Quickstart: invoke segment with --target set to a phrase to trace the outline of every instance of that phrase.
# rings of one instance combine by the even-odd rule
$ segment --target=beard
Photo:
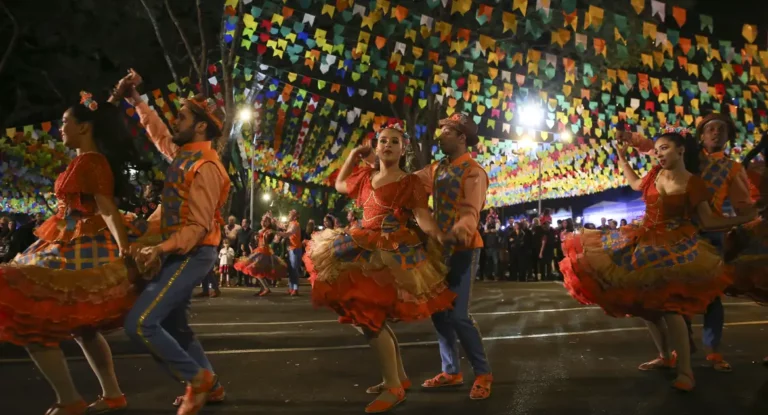
[[[189,128],[178,132],[173,136],[172,141],[176,146],[182,146],[190,142],[194,139],[195,133],[194,128]]]

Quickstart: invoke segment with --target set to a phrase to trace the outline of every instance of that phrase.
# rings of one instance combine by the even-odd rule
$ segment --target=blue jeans
[[[702,338],[702,343],[707,347],[711,349],[717,349],[721,342],[724,323],[724,308],[721,300],[718,296],[708,307],[704,315]],[[702,232],[700,236],[710,242],[722,255],[725,237],[725,232]]]
[[[498,248],[486,248],[486,266],[485,271],[483,277],[494,277],[499,278],[499,252]]]
[[[127,316],[124,325],[126,334],[135,342],[146,347],[159,362],[179,381],[191,381],[202,368],[213,371],[201,345],[188,325],[188,310],[193,289],[200,284],[217,259],[216,248],[211,246],[201,246],[184,256],[172,255],[166,259],[160,272],[146,287]]]
[[[288,254],[289,260],[289,268],[288,272],[289,276],[289,288],[292,290],[299,290],[299,278],[302,272],[302,264],[303,248],[298,248],[293,250],[289,250]]]
[[[491,373],[491,369],[482,344],[482,337],[477,324],[469,313],[469,308],[472,284],[475,278],[479,263],[480,249],[465,251],[458,251],[451,255],[448,262],[450,270],[446,278],[449,288],[458,296],[454,301],[454,309],[433,314],[432,321],[437,332],[442,363],[442,371],[449,374],[456,374],[460,372],[460,360],[458,348],[456,341],[458,339],[473,368],[476,376]]]

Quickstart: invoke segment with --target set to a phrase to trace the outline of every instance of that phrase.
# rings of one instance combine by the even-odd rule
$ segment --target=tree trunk
[[[173,64],[168,51],[162,38],[158,24],[156,19],[151,9],[146,2],[146,0],[140,0],[140,1],[145,9],[149,19],[152,25],[157,39],[163,51],[163,54],[169,69],[171,73],[175,83],[180,86],[181,83]]]
[[[208,83],[206,82],[207,60],[207,46],[203,24],[203,20],[201,6],[201,0],[196,0],[198,28],[200,37],[200,43],[201,53],[198,67],[201,69],[198,72],[199,80],[198,80],[201,87],[201,92],[207,96],[208,94]]]
[[[197,60],[194,55],[192,49],[188,40],[185,34],[182,29],[178,20],[175,16],[170,6],[169,0],[164,0],[165,6],[170,18],[174,24],[179,34],[186,49],[190,63],[192,69],[196,72],[198,79],[202,79],[201,68],[196,64]],[[197,5],[198,9],[198,14],[200,13],[199,6],[199,0]],[[182,85],[177,84],[180,89]]]
[[[2,0],[0,0],[0,6],[7,15],[11,21],[13,28],[12,36],[8,46],[0,59],[0,74],[14,49],[18,39],[19,33],[19,27],[17,22],[14,16],[6,6]]]

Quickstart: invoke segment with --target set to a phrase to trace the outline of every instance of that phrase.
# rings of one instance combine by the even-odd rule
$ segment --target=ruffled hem
[[[752,300],[762,305],[768,305],[768,271],[768,255],[742,255],[727,265],[727,272],[731,273],[733,277],[733,284],[725,290],[727,295],[736,297],[747,298]]]
[[[409,264],[408,269],[403,269],[403,265],[392,260],[392,253],[380,250],[367,252],[365,261],[356,260],[348,261],[339,259],[332,248],[333,240],[345,232],[341,230],[328,230],[314,235],[303,258],[312,286],[312,301],[315,306],[332,308],[340,317],[340,322],[359,326],[375,332],[379,332],[387,321],[414,321],[428,318],[434,313],[452,308],[456,295],[448,289],[445,280],[447,269],[443,263],[441,249],[438,243],[427,243],[426,258],[419,263]]]
[[[265,255],[260,253],[256,253],[247,258],[242,259],[234,265],[235,270],[243,273],[253,278],[262,279],[268,279],[278,281],[287,277],[288,273],[287,265],[282,259],[274,255]]]
[[[703,313],[711,302],[722,294],[732,282],[731,272],[726,272],[714,247],[703,241],[699,240],[697,244],[698,255],[692,262],[670,266],[649,266],[630,271],[616,265],[609,256],[610,252],[585,248],[579,235],[570,234],[562,244],[566,258],[560,262],[560,269],[564,276],[564,285],[572,297],[583,304],[594,304],[599,306],[609,315],[614,317],[635,316],[651,319],[656,318],[665,313],[676,313],[689,316]]]
[[[122,327],[124,317],[132,308],[138,293],[129,280],[127,271],[122,260],[90,270],[74,271],[54,270],[38,267],[0,266],[0,342],[7,342],[21,346],[36,344],[47,346],[54,346],[67,339],[89,330],[106,331]],[[73,289],[69,291],[58,291],[45,284],[39,286],[35,278],[47,272],[53,274],[51,278],[66,278],[70,280],[93,280],[98,273],[115,274],[109,286],[104,286],[98,291],[76,288],[85,284],[73,284]]]

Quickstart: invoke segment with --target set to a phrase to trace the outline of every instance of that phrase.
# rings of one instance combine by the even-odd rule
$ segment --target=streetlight
[[[519,112],[520,121],[523,125],[531,127],[539,126],[543,122],[545,117],[543,108],[539,105],[531,104],[527,104],[522,106]]]
[[[564,142],[569,142],[572,140],[572,136],[571,135],[568,131],[565,131],[560,134],[560,140]]]
[[[280,219],[281,222],[284,223],[288,221],[287,217],[285,216],[281,216]]]
[[[244,108],[243,108],[239,111],[238,116],[239,120],[246,122],[251,120],[252,116],[252,112],[250,108],[246,107]]]
[[[271,196],[267,193],[265,193],[264,195],[263,193],[262,199],[263,201],[268,202],[271,200]]]

